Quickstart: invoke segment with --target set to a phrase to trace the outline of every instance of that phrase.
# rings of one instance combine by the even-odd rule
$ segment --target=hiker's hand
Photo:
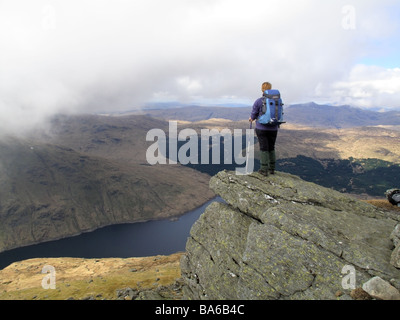
[[[250,116],[249,121],[249,122],[253,122],[252,118]]]

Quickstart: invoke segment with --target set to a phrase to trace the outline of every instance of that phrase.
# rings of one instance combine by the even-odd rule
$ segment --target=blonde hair
[[[261,87],[262,92],[266,91],[267,90],[271,90],[272,86],[271,83],[267,82],[264,82],[262,85],[262,89]]]

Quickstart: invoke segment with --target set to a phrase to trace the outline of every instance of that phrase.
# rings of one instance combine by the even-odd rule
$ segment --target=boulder
[[[389,283],[385,281],[379,277],[373,277],[373,278],[366,282],[363,286],[363,290],[367,292],[370,296],[376,299],[383,300],[400,300],[400,294],[398,290]]]
[[[352,197],[303,180],[296,176],[280,172],[266,177],[256,173],[246,176],[237,175],[233,172],[222,171],[210,179],[210,188],[224,199],[226,203],[213,202],[192,227],[186,246],[186,253],[181,260],[181,270],[184,283],[184,297],[190,299],[351,299],[350,293],[353,288],[342,285],[349,276],[358,287],[374,276],[378,276],[385,280],[400,279],[400,270],[394,267],[390,262],[393,246],[390,236],[399,221],[399,216],[388,211],[383,211],[365,202],[360,201]],[[349,267],[354,273],[347,274]],[[344,292],[338,297],[337,291]]]

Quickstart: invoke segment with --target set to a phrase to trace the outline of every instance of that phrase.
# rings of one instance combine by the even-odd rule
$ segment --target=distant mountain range
[[[290,123],[306,125],[316,127],[339,128],[345,128],[366,126],[389,125],[400,125],[400,111],[393,111],[379,112],[348,106],[341,106],[319,105],[315,103],[308,103],[306,104],[300,104],[292,105],[286,109],[285,115],[286,115],[285,119]]]
[[[304,125],[312,127],[339,128],[345,128],[365,126],[390,125],[400,125],[400,111],[395,111],[379,112],[348,106],[342,106],[320,105],[312,102],[310,103],[290,105],[285,107],[285,119],[288,123],[295,124]],[[235,121],[245,120],[249,117],[251,110],[251,106],[245,107],[218,107],[186,106],[172,107],[172,105],[161,109],[143,110],[138,113],[168,120],[174,120],[195,121],[208,120],[213,118],[224,119]]]

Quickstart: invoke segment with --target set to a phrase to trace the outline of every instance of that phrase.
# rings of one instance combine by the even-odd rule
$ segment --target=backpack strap
[[[264,96],[263,95],[262,106],[260,114],[262,115],[265,114],[267,110],[266,101],[267,98]]]

